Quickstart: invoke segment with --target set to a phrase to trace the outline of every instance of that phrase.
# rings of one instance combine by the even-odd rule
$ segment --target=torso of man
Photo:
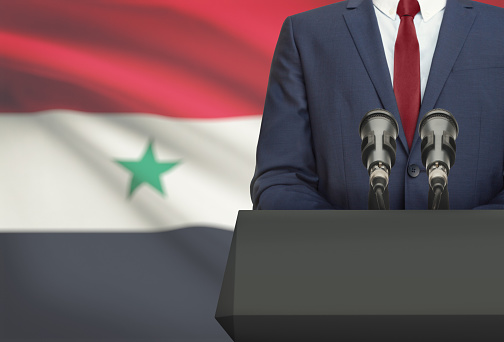
[[[256,171],[250,188],[255,209],[368,209],[369,174],[361,159],[361,139],[358,132],[359,122],[368,111],[381,107],[392,113],[401,127],[401,120],[393,87],[394,47],[400,21],[395,13],[399,0],[348,0],[288,17],[281,30],[272,64],[257,152]],[[468,0],[419,0],[420,11],[414,19],[420,50],[422,96],[419,120],[431,109],[440,108],[450,111],[458,122],[460,130],[457,140],[456,162],[449,172],[450,209],[504,208],[504,9]],[[397,142],[396,161],[390,172],[390,209],[427,209],[429,187],[426,170],[421,157],[421,143],[417,123],[411,148],[400,126]]]

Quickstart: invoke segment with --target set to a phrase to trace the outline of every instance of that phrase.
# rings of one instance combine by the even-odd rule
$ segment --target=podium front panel
[[[238,218],[216,317],[236,341],[291,341],[358,340],[419,341],[504,341],[504,303],[504,212],[500,211],[241,211]]]

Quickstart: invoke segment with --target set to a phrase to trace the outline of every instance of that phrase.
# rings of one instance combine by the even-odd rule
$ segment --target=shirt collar
[[[421,12],[422,17],[425,22],[429,20],[438,13],[446,7],[447,0],[418,0],[420,6]],[[373,3],[380,11],[393,20],[396,20],[397,14],[396,15],[399,0],[373,0]]]

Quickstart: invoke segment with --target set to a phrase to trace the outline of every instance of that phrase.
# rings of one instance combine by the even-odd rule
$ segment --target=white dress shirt
[[[418,0],[420,7],[420,12],[415,16],[414,21],[416,31],[419,43],[420,55],[421,93],[421,98],[423,98],[430,70],[435,49],[437,42],[447,0]],[[391,78],[393,85],[394,73],[394,55],[395,43],[399,28],[400,22],[400,17],[396,14],[399,0],[373,0],[376,15],[381,35],[387,62]]]

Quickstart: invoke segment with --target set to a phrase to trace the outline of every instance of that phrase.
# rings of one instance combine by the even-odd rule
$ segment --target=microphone
[[[387,192],[385,192],[387,188],[391,169],[395,163],[396,153],[396,139],[398,135],[398,123],[390,112],[383,109],[377,109],[367,112],[359,124],[359,133],[362,140],[361,148],[362,158],[362,162],[367,169],[369,174],[370,184],[369,201],[368,203],[369,209],[375,208],[377,203],[379,209],[389,209]],[[374,193],[376,198],[376,203],[372,198],[372,193]]]
[[[453,115],[445,109],[434,109],[425,114],[419,125],[419,133],[422,140],[421,145],[421,150],[422,162],[426,168],[430,187],[429,198],[429,208],[434,209],[449,209],[448,194],[447,190],[445,191],[448,181],[448,175],[451,168],[455,164],[456,145],[455,141],[458,135],[459,127]],[[443,193],[444,201],[443,206],[440,206]]]

